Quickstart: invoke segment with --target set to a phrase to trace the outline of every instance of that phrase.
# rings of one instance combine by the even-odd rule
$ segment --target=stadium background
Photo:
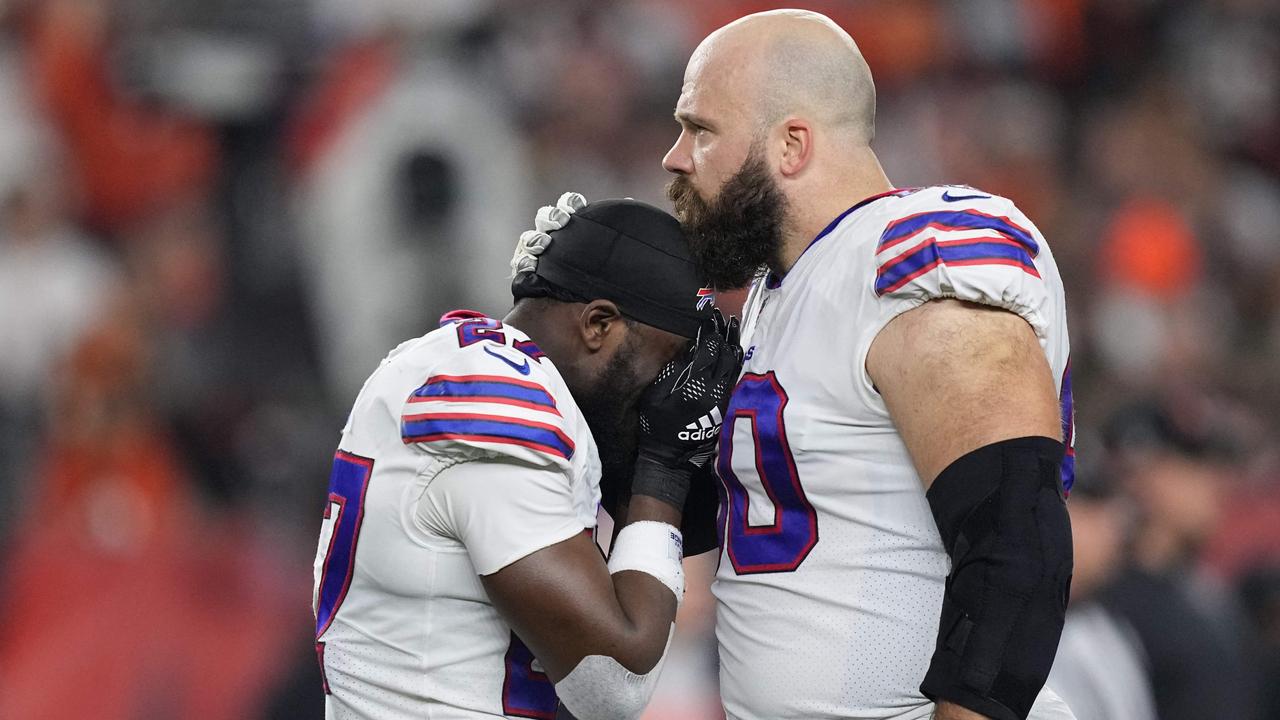
[[[323,715],[310,637],[310,569],[330,458],[347,409],[364,378],[392,345],[430,329],[441,312],[462,305],[500,314],[507,308],[506,260],[536,208],[572,188],[592,198],[627,195],[665,206],[660,158],[678,133],[671,116],[687,55],[705,33],[735,16],[778,4],[751,1],[271,0],[0,0],[0,627],[0,718],[315,718]],[[1227,653],[1253,677],[1244,717],[1280,718],[1280,454],[1280,8],[1273,0],[873,0],[801,3],[841,21],[863,48],[879,85],[878,154],[898,186],[960,182],[1012,197],[1048,236],[1068,286],[1084,498],[1110,498],[1122,525],[1100,557],[1134,557],[1152,526],[1174,546],[1179,581],[1205,591],[1204,623],[1225,629],[1211,648],[1183,648],[1193,671],[1213,678]],[[682,611],[679,639],[650,718],[716,718],[710,596],[692,591]],[[1123,559],[1100,564],[1101,587],[1125,572]],[[710,571],[703,557],[689,571],[705,581]]]

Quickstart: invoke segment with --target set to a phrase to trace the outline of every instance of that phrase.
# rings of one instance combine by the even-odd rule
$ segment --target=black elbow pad
[[[1062,443],[1045,437],[1028,437],[993,443],[961,457],[941,472],[926,494],[952,565],[947,581],[935,653],[920,690],[932,700],[947,700],[999,720],[1025,720],[1050,671],[1063,627],[1072,568],[1072,538],[1059,472],[1064,451]]]

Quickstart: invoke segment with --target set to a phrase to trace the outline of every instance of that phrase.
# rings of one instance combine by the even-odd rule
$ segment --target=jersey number
[[[804,493],[787,439],[783,414],[788,398],[772,371],[766,374],[746,373],[734,389],[720,438],[717,469],[722,485],[720,516],[718,523],[723,544],[736,575],[795,571],[818,542],[817,514]],[[733,470],[734,436],[738,420],[751,422],[755,473],[773,508],[773,523],[766,525],[751,525],[748,518],[749,498],[746,488]],[[1074,410],[1069,362],[1062,381],[1061,405],[1064,440],[1067,449],[1062,468],[1063,489],[1069,493],[1074,477]]]
[[[720,439],[717,468],[722,483],[721,512],[722,543],[737,575],[795,571],[818,542],[817,514],[805,495],[787,439],[783,414],[788,398],[772,371],[765,374],[745,373],[733,391]],[[749,496],[741,480],[733,470],[733,454],[749,449],[735,446],[733,439],[739,421],[750,422],[755,473],[772,506],[773,523],[765,525],[751,525],[749,519]]]
[[[490,318],[477,318],[463,321],[457,324],[457,331],[459,347],[465,347],[486,340],[502,345],[506,344],[506,336],[501,322]]]
[[[554,685],[544,673],[534,669],[533,664],[535,659],[532,653],[513,632],[505,659],[505,673],[502,701],[504,715],[542,720],[554,720],[559,705]]]
[[[363,518],[365,496],[374,464],[373,460],[340,450],[335,454],[321,534],[321,543],[327,542],[327,549],[322,566],[322,572],[314,604],[316,619],[316,650],[324,674],[323,660],[324,644],[318,640],[328,628],[344,599],[351,582],[357,543]],[[326,678],[325,691],[329,690]]]

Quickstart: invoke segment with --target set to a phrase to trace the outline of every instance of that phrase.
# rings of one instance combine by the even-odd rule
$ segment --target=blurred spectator
[[[1097,258],[1097,274],[1103,285],[1096,299],[1093,329],[1100,357],[1117,376],[1149,392],[1176,382],[1201,381],[1220,359],[1219,350],[1227,345],[1232,327],[1228,304],[1205,281],[1203,267],[1205,263],[1198,240],[1183,213],[1167,202],[1149,198],[1133,198],[1119,207],[1107,223]]]
[[[1105,434],[1124,488],[1136,504],[1137,518],[1130,550],[1130,562],[1106,594],[1109,605],[1135,628],[1150,662],[1152,687],[1160,720],[1202,719],[1207,717],[1256,718],[1259,671],[1250,660],[1244,619],[1228,592],[1198,566],[1202,550],[1219,523],[1222,496],[1234,448],[1221,419],[1203,413],[1192,403],[1185,401],[1174,411],[1158,404],[1143,404],[1122,410],[1109,420]]]
[[[72,199],[49,138],[39,130],[24,97],[22,82],[4,61],[12,56],[0,50],[0,112],[0,339],[4,344],[0,354],[0,543],[7,534],[15,512],[27,497],[15,479],[27,475],[37,427],[43,422],[49,388],[49,374],[88,325],[93,323],[120,280],[115,262],[91,242],[71,220]]]
[[[212,181],[215,147],[208,129],[190,119],[156,109],[124,95],[109,75],[113,2],[105,0],[52,0],[32,4],[29,22],[29,63],[34,85],[50,121],[71,152],[72,166],[86,200],[86,218],[96,227],[107,230],[125,226],[164,201],[207,188]]]
[[[53,413],[56,431],[46,436],[31,508],[8,556],[12,564],[0,592],[0,611],[7,631],[0,643],[0,717],[125,719],[143,717],[241,718],[259,713],[282,670],[280,660],[290,637],[306,626],[288,619],[305,595],[288,593],[305,571],[288,571],[251,525],[232,516],[205,515],[195,506],[182,464],[150,404],[148,388],[154,355],[135,303],[122,301],[82,339],[59,374]]]
[[[44,177],[31,177],[0,197],[0,334],[8,346],[0,356],[0,403],[11,406],[33,406],[44,397],[46,374],[85,327],[93,321],[119,274],[110,258],[89,242],[66,218],[63,208],[65,199],[55,178],[45,171]]]
[[[1128,622],[1100,601],[1100,596],[1122,565],[1128,514],[1112,478],[1108,478],[1099,448],[1089,444],[1089,434],[1077,439],[1077,459],[1075,482],[1068,502],[1072,525],[1074,564],[1070,603],[1063,632],[1048,684],[1069,704],[1077,718],[1093,720],[1156,720],[1146,656],[1138,637]]]

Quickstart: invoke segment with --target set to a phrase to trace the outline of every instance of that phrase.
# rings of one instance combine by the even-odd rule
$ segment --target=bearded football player
[[[707,36],[688,63],[675,114],[681,132],[662,163],[675,177],[668,190],[700,267],[718,289],[752,286],[743,312],[744,371],[736,384],[720,436],[716,466],[721,485],[721,561],[714,585],[722,699],[729,719],[813,718],[1069,720],[1073,714],[1045,684],[1061,634],[1072,567],[1070,527],[1063,498],[1072,481],[1072,409],[1064,290],[1050,248],[1036,226],[1006,198],[966,186],[896,188],[872,151],[876,93],[868,67],[848,33],[818,13],[783,9],[745,17]]]

